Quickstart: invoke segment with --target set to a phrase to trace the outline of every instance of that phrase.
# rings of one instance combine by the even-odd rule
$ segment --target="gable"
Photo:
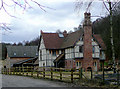
[[[105,50],[106,48],[106,47],[102,38],[99,34],[93,34],[93,38],[98,44],[101,48],[101,50]]]
[[[45,47],[44,42],[42,37],[41,36],[40,47],[39,49],[44,49]]]
[[[67,34],[62,34],[65,36],[63,37],[59,37],[59,34],[57,33],[42,33],[41,35],[43,39],[44,43],[46,49],[60,49],[63,42],[64,38],[66,35]]]

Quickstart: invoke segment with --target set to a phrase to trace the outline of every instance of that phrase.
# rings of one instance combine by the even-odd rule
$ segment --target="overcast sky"
[[[74,27],[78,27],[81,23],[83,20],[85,10],[84,6],[81,10],[80,8],[79,15],[75,9],[75,1],[77,0],[39,0],[41,5],[47,6],[43,8],[47,11],[46,12],[39,8],[37,5],[33,4],[32,3],[33,9],[29,9],[25,11],[24,11],[17,7],[15,12],[12,8],[10,9],[8,9],[10,13],[19,18],[14,18],[9,16],[5,13],[2,11],[0,11],[0,23],[2,22],[9,23],[9,27],[12,29],[9,31],[4,31],[0,32],[0,37],[2,34],[2,42],[12,43],[17,42],[15,43],[21,42],[25,40],[26,42],[27,40],[29,41],[39,36],[40,34],[40,30],[42,30],[44,32],[57,32],[55,31],[59,29],[62,31],[66,30],[68,31],[73,30]],[[92,16],[103,15],[105,15],[105,11],[99,8],[101,7],[100,2],[95,2],[95,3],[92,8],[91,12]],[[92,18],[92,22],[93,21],[97,18]],[[48,7],[52,8],[53,9],[45,8]]]

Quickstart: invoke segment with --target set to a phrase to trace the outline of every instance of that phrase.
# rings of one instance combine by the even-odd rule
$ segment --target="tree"
[[[109,13],[110,17],[109,15],[110,23],[110,38],[111,42],[112,56],[113,64],[113,68],[114,74],[116,72],[115,68],[116,68],[115,53],[115,52],[113,40],[113,18],[112,20],[113,15],[113,11],[116,6],[117,4],[118,6],[119,0],[116,0],[116,2],[112,2],[112,0],[105,0],[107,1],[101,0],[105,8]],[[83,1],[81,0],[77,0],[77,3],[76,8],[80,9],[83,4]],[[96,0],[92,0],[90,1],[89,1],[87,5],[86,12],[90,10],[90,8],[92,5],[92,3]],[[107,6],[107,4],[108,4],[108,5]]]
[[[16,18],[17,18],[17,17],[11,14],[8,9],[9,8],[13,9],[14,12],[17,8],[23,9],[21,10],[26,11],[28,9],[33,9],[32,3],[33,4],[37,5],[40,9],[46,12],[45,8],[51,8],[49,7],[48,7],[41,5],[39,1],[37,0],[0,0],[0,11],[4,11],[6,13],[10,16]],[[4,23],[0,23],[0,26],[2,30],[12,30],[7,26],[10,24]]]

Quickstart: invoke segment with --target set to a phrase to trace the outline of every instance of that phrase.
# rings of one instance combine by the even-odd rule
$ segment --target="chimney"
[[[93,68],[93,64],[92,51],[92,24],[90,18],[91,14],[89,13],[84,13],[84,21],[83,25],[84,33],[84,57],[83,62],[84,60],[83,65],[85,69],[86,71],[88,67],[91,68],[89,67]]]
[[[85,26],[88,25],[86,26],[91,25],[91,18],[90,20],[91,14],[86,12],[84,14],[84,24],[83,25]]]
[[[67,31],[65,29],[63,33],[66,34],[67,34]]]
[[[42,29],[41,31],[41,35],[43,33]]]

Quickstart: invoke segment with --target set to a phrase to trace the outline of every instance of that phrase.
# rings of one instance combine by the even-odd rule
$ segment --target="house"
[[[36,46],[7,46],[7,54],[6,63],[6,67],[9,67],[7,68],[17,66],[22,66],[23,64],[26,65],[24,64],[28,65],[35,64],[33,63],[37,60],[38,54],[38,49],[37,51],[38,47]]]
[[[0,60],[4,60],[6,57],[6,45],[4,43],[0,43]]]
[[[95,71],[98,71],[100,68],[101,59],[105,59],[105,45],[100,35],[96,34],[92,34],[92,23],[90,20],[90,13],[86,13],[85,12],[84,17],[83,29],[81,29],[77,31],[73,32],[69,34],[65,31],[62,33],[46,33],[42,31],[41,32],[39,47],[39,65],[40,67],[44,65],[45,66],[65,67],[66,68],[84,68],[82,69],[86,71],[86,70],[91,69]]]

